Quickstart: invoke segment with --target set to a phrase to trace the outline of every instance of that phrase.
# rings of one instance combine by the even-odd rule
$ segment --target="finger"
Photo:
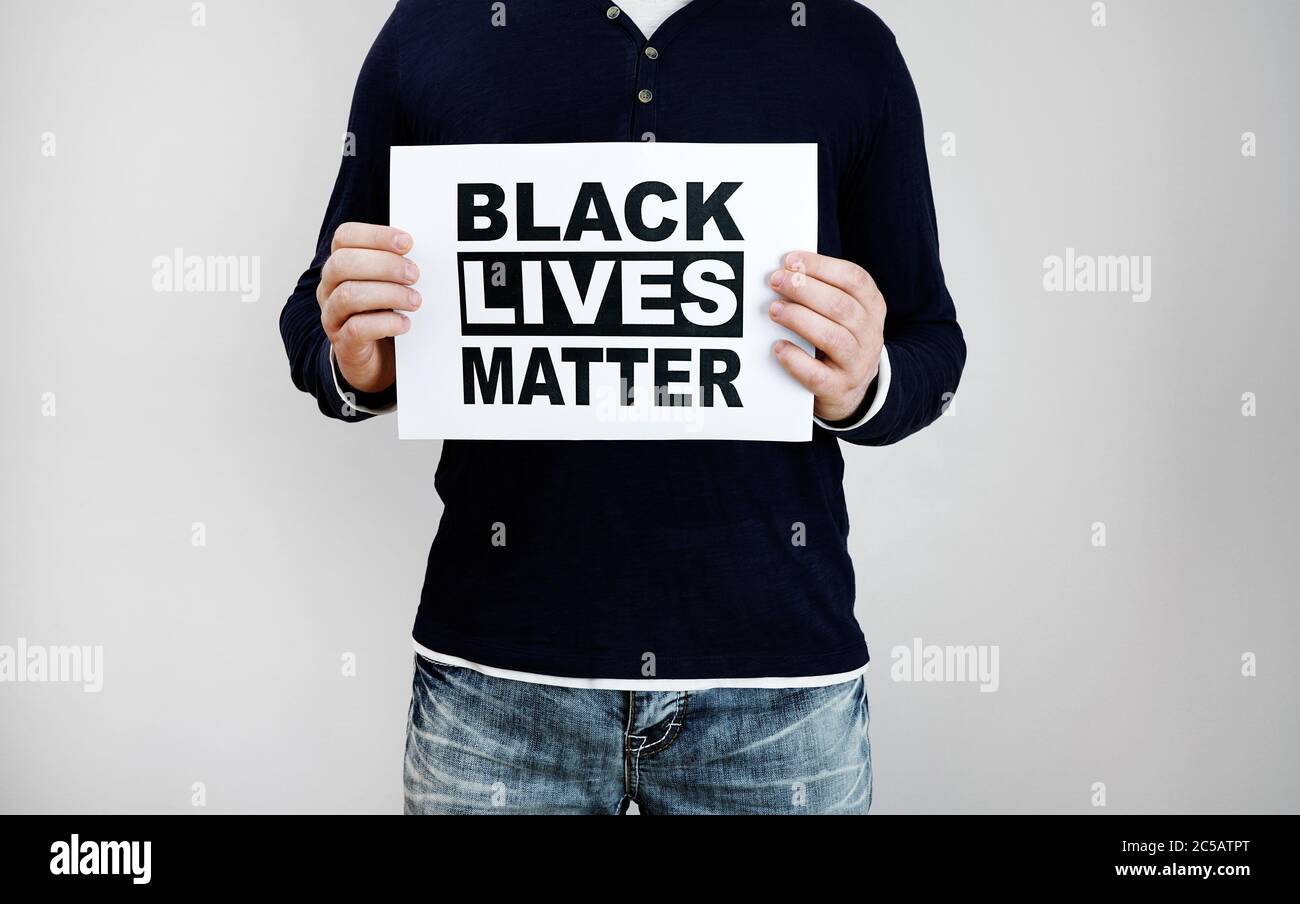
[[[408,233],[390,226],[363,223],[350,222],[340,225],[335,231],[331,245],[331,253],[343,247],[365,248],[395,252],[399,254],[406,254],[413,245],[413,239]]]
[[[347,318],[355,314],[375,310],[395,309],[413,311],[420,307],[422,300],[418,292],[413,288],[389,282],[349,280],[339,284],[330,295],[322,311],[322,323],[328,333],[337,330]]]
[[[822,361],[818,360],[796,345],[786,340],[778,340],[773,347],[773,353],[784,368],[790,374],[802,385],[816,395],[824,394],[833,383],[835,375],[832,369]]]
[[[410,285],[418,280],[419,270],[413,262],[393,252],[345,247],[331,254],[322,269],[318,297],[327,299],[340,283],[349,280],[375,280]]]
[[[778,300],[771,305],[769,313],[772,320],[804,338],[838,365],[847,369],[853,366],[855,357],[865,354],[857,340],[847,329],[813,310],[800,304]]]
[[[787,299],[808,307],[830,320],[845,327],[856,337],[863,336],[870,325],[866,311],[862,304],[839,288],[804,274],[787,270],[777,270],[771,277],[772,288]]]
[[[386,338],[403,334],[410,329],[410,321],[405,315],[392,311],[373,311],[354,315],[345,321],[335,335],[330,338],[333,344],[346,350],[354,350],[359,347]]]
[[[873,278],[864,268],[850,261],[806,251],[795,251],[786,256],[785,267],[794,272],[801,272],[812,278],[836,287],[855,299],[869,311],[878,315],[883,311],[883,298]]]

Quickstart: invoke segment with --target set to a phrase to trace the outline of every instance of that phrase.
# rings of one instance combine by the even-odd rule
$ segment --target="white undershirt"
[[[691,0],[618,0],[617,4],[624,14],[629,15],[645,37],[649,38],[667,18],[687,4]]]
[[[769,688],[822,687],[852,680],[867,671],[867,664],[848,672],[826,675],[745,678],[649,679],[583,678],[529,673],[483,665],[458,657],[432,651],[413,641],[416,653],[427,659],[453,666],[468,668],[493,677],[529,683],[573,688],[627,691],[698,691],[716,688]]]

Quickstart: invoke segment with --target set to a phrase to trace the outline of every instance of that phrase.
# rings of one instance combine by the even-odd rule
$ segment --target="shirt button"
[[[619,16],[621,11],[619,7],[615,6],[610,6],[606,12],[607,18],[611,20],[615,19]]]
[[[644,51],[646,57],[652,60],[658,59],[659,55],[657,49],[652,46],[647,46]]]
[[[653,99],[653,93],[647,89],[642,89],[637,96],[641,103],[650,103]]]

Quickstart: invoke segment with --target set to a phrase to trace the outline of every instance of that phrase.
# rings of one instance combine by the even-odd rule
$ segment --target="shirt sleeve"
[[[299,390],[312,394],[322,414],[345,421],[361,421],[395,406],[395,386],[379,393],[360,392],[347,385],[335,368],[331,347],[320,321],[320,311],[315,295],[336,228],[347,221],[388,225],[389,155],[391,146],[410,142],[400,99],[397,13],[400,7],[388,19],[365,59],[355,87],[341,163],[326,211],[310,267],[303,273],[280,314],[280,330],[289,361],[292,380]]]
[[[865,151],[842,194],[840,220],[844,257],[864,267],[876,281],[887,305],[881,373],[859,412],[834,427],[818,422],[819,428],[832,430],[838,438],[860,445],[885,445],[899,441],[936,420],[957,388],[966,358],[966,347],[940,263],[937,223],[926,154],[921,111],[914,84],[895,42],[889,42],[881,103]]]

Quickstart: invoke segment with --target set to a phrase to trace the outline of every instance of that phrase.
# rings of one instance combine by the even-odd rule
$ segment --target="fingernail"
[[[411,290],[411,302],[413,307],[417,308],[421,306],[422,302],[422,297],[419,292],[415,290]]]
[[[787,256],[785,265],[787,269],[794,270],[800,269],[803,265],[803,261],[799,252],[792,252]]]
[[[396,250],[400,252],[404,253],[412,247],[412,239],[410,235],[405,233],[398,233],[395,237],[394,242]]]
[[[770,308],[770,314],[773,318],[777,318],[783,310],[784,306],[780,301],[773,303]]]
[[[779,354],[785,344],[785,340],[778,340],[772,345],[772,350],[774,354]]]
[[[418,269],[414,263],[407,261],[404,269],[407,280],[414,282],[418,277]]]
[[[779,287],[783,284],[785,277],[784,271],[776,271],[771,278],[771,284],[775,287]]]

